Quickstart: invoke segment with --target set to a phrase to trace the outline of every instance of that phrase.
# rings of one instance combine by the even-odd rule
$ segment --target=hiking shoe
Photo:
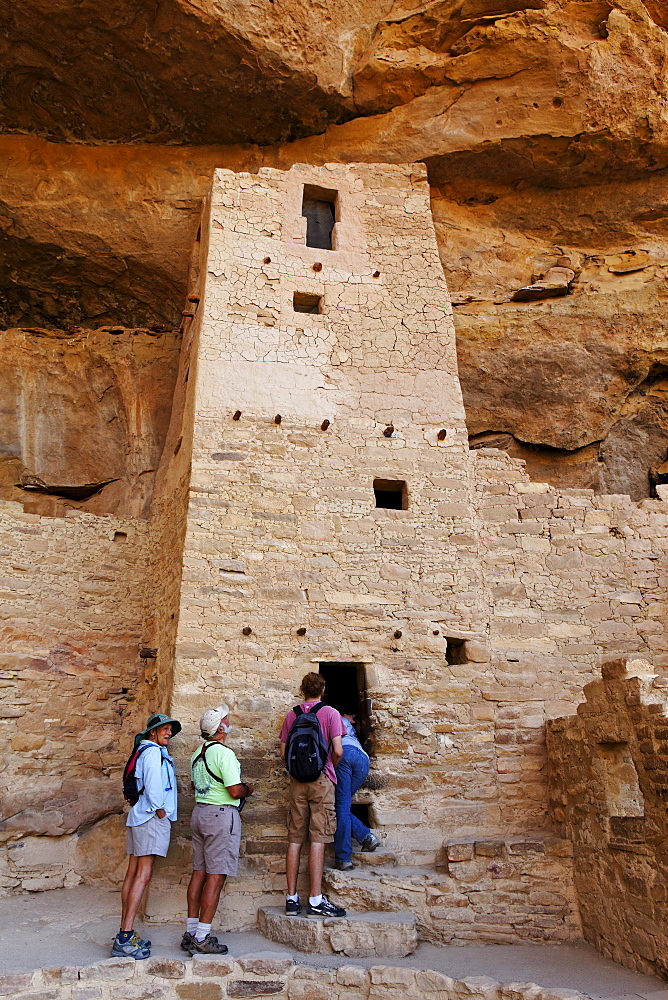
[[[285,911],[286,915],[299,915],[302,911],[302,905],[299,899],[296,900],[286,899],[285,904]]]
[[[335,861],[334,868],[341,871],[350,871],[355,869],[358,867],[351,861]]]
[[[190,953],[192,947],[195,945],[196,941],[195,935],[186,931],[183,935],[180,946],[186,952]],[[213,935],[209,935],[210,940],[213,942],[218,942],[218,938]]]
[[[146,947],[135,943],[135,941],[141,941],[136,934],[126,943],[119,942],[117,935],[114,939],[111,951],[112,957],[128,957],[137,960],[141,960],[150,957],[150,947]]]
[[[369,834],[364,840],[361,845],[361,850],[364,852],[372,852],[376,850],[380,845],[380,841],[373,833],[369,833]]]
[[[195,941],[195,937],[190,932],[186,931],[183,935],[180,946],[184,951],[189,952],[191,948]]]
[[[321,901],[317,906],[313,906],[309,901],[307,915],[311,916],[334,917],[346,917],[346,910],[330,902],[323,893]]]
[[[132,944],[139,948],[146,949],[151,947],[151,940],[147,939],[141,939],[135,930],[130,940]],[[115,936],[112,940],[112,946],[116,939]]]
[[[191,955],[198,954],[209,954],[222,955],[228,953],[228,947],[224,944],[218,941],[217,937],[208,934],[202,942],[198,941],[193,935],[189,951]]]

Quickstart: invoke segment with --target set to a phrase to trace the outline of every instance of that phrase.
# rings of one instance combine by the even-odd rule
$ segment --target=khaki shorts
[[[290,776],[287,822],[289,843],[303,843],[307,836],[312,843],[333,843],[336,826],[335,801],[335,786],[324,773],[315,782],[301,783]]]
[[[193,857],[193,869],[206,872],[208,874],[229,875],[233,876],[237,874],[241,834],[241,819],[238,809],[231,805],[219,805],[196,803],[191,816],[191,822]]]
[[[170,820],[166,817],[160,818],[155,815],[141,825],[133,827],[126,826],[126,851],[128,855],[142,856],[155,855],[166,858],[170,842],[171,828]]]

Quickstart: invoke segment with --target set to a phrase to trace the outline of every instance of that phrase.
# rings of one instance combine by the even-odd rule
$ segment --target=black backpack
[[[137,785],[136,774],[136,766],[139,758],[145,750],[150,748],[146,745],[141,745],[133,750],[126,763],[123,774],[123,793],[124,797],[131,805],[135,805],[138,801],[144,789],[139,789]]]
[[[329,749],[316,714],[323,706],[323,702],[318,702],[305,713],[299,704],[293,708],[296,717],[292,725],[286,742],[285,755],[285,764],[290,775],[296,780],[303,783],[316,781],[322,773],[327,761]]]

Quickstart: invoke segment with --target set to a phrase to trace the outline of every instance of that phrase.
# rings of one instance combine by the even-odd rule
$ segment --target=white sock
[[[286,899],[290,901],[296,902],[299,900],[299,896],[297,893],[293,895],[288,894],[286,895]]]
[[[311,906],[316,906],[320,904],[322,900],[322,895],[319,895],[315,897],[309,897],[309,902]]]
[[[198,921],[195,934],[195,937],[198,942],[202,942],[210,932],[211,928],[211,924],[203,923]]]
[[[192,935],[196,932],[198,925],[199,921],[198,917],[188,917],[187,919],[186,932]]]

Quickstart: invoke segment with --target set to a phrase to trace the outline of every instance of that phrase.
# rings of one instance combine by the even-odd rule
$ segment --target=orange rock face
[[[428,4],[399,0],[311,4],[297,0],[275,0],[265,5],[173,1],[167,5],[61,5],[57,15],[37,0],[24,0],[4,12],[0,139],[4,168],[0,202],[0,311],[5,327],[75,329],[122,327],[158,332],[178,327],[200,202],[215,165],[255,171],[261,164],[288,167],[294,162],[423,160],[428,164],[442,256],[456,308],[460,368],[473,443],[495,443],[526,459],[533,473],[552,482],[645,496],[666,457],[662,335],[668,230],[664,169],[668,163],[665,62],[668,49],[666,6],[653,0],[441,0]],[[110,428],[108,471],[82,468],[75,479],[117,478],[117,428]],[[547,270],[564,265],[575,277],[551,295]]]
[[[121,516],[145,517],[170,417],[180,339],[177,333],[114,328],[101,330],[51,331],[40,329],[10,330],[0,335],[3,363],[0,374],[0,488],[2,499],[22,501],[30,512],[62,516],[70,506],[97,514],[115,513]]]

